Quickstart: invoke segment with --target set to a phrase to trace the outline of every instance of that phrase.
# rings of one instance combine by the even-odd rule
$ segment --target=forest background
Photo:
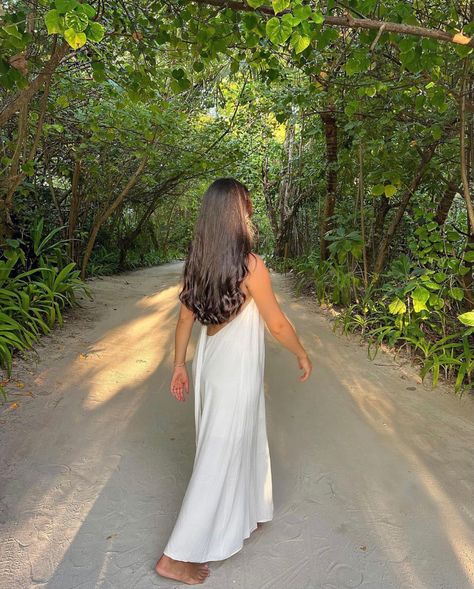
[[[459,392],[471,387],[474,364],[474,130],[473,37],[474,3],[470,1],[287,0],[126,1],[31,0],[3,2],[0,8],[0,144],[0,363],[9,375],[13,354],[30,348],[61,321],[64,309],[76,303],[77,291],[89,292],[86,278],[185,258],[204,188],[217,176],[235,176],[251,189],[257,233],[256,250],[274,270],[293,273],[296,287],[337,310],[336,328],[361,333],[373,358],[381,344],[407,351],[434,385],[442,374]]]

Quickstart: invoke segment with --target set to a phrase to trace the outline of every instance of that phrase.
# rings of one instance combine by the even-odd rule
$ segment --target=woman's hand
[[[171,394],[179,401],[185,401],[184,392],[189,393],[189,381],[187,371],[185,366],[174,367],[174,370],[171,382],[170,389]]]
[[[303,382],[303,381],[307,380],[311,373],[312,369],[312,364],[307,354],[303,355],[305,356],[298,356],[297,358],[299,367],[300,369],[304,370],[304,374],[299,377],[299,380]]]

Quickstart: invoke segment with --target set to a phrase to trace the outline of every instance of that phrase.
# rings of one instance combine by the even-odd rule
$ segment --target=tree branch
[[[385,32],[390,32],[404,35],[408,35],[435,39],[439,41],[446,42],[474,47],[474,39],[465,35],[461,32],[452,34],[444,31],[400,23],[388,22],[366,18],[354,18],[349,15],[344,16],[325,16],[322,24],[344,28],[367,29],[379,31],[383,25]],[[195,3],[214,6],[221,8],[230,8],[237,11],[254,12],[275,16],[274,7],[266,6],[261,6],[255,10],[247,4],[232,0],[193,0]],[[284,10],[278,14],[281,15],[292,12],[289,10]]]

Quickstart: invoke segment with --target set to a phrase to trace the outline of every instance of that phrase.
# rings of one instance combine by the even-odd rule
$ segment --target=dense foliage
[[[4,2],[0,35],[1,156],[0,231],[4,265],[18,257],[19,240],[34,241],[35,219],[44,218],[45,229],[64,240],[63,267],[84,277],[184,257],[203,189],[217,175],[235,175],[253,190],[259,250],[277,269],[290,270],[320,301],[339,307],[339,326],[367,336],[371,355],[382,342],[408,348],[435,384],[441,370],[461,389],[470,385],[474,364],[474,210],[472,200],[474,165],[473,7],[471,2],[350,0],[346,2],[289,0],[227,2],[223,0],[119,1],[35,0]],[[15,340],[4,343],[6,366]]]

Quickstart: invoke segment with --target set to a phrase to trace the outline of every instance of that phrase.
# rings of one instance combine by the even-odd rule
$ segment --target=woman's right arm
[[[246,281],[246,285],[252,297],[253,297],[269,331],[280,343],[290,351],[294,353],[298,360],[299,365],[305,372],[299,380],[306,380],[311,372],[312,366],[307,354],[298,337],[294,327],[280,307],[278,302],[275,297],[272,285],[270,274],[262,258],[256,254],[251,254],[250,271]]]

